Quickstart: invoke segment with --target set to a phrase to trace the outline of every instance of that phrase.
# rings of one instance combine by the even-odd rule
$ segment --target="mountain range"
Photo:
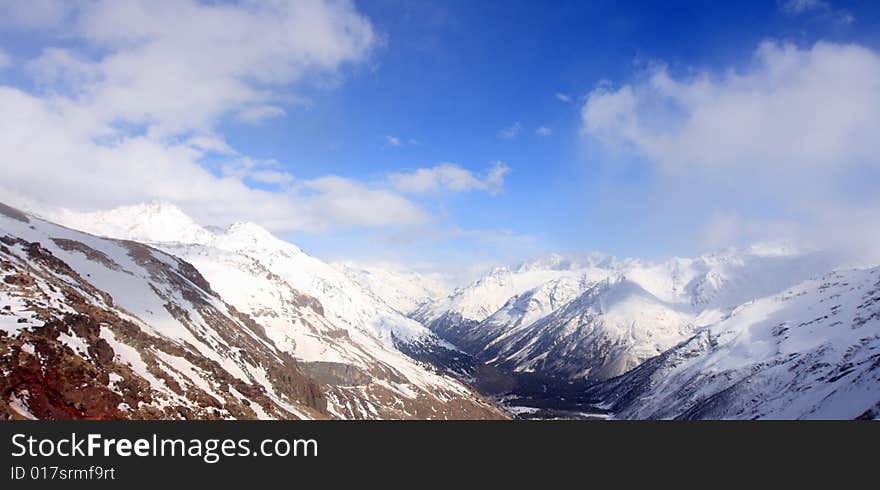
[[[511,267],[497,267],[465,286],[451,289],[442,275],[417,273],[398,266],[324,262],[253,223],[241,222],[221,229],[202,226],[170,203],[152,203],[89,213],[62,212],[40,217],[3,205],[0,209],[0,285],[0,358],[4,371],[0,412],[15,418],[494,418],[520,417],[633,418],[877,418],[880,414],[880,277],[877,269],[837,253],[767,245],[655,262],[593,254],[579,257],[552,255]]]

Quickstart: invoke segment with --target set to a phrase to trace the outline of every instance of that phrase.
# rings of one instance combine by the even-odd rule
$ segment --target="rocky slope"
[[[292,285],[294,272],[285,258],[302,252],[276,243],[259,249],[272,257],[257,259],[240,251],[256,252],[255,231],[234,230],[222,237],[171,215],[160,214],[160,221],[116,219],[115,223],[140,238],[159,232],[185,240],[211,241],[211,245],[174,243],[165,248],[197,263],[199,269],[179,257],[138,242],[97,237],[59,226],[3,206],[0,210],[0,274],[0,360],[4,374],[0,390],[0,413],[18,418],[496,418],[504,415],[453,379],[434,372],[393,348],[399,338],[414,345],[436,339],[415,322],[393,318],[381,324],[385,312],[343,303],[330,315],[322,302]],[[352,309],[361,315],[350,323],[340,321],[340,315]],[[312,290],[323,285],[311,280]]]
[[[328,413],[342,418],[470,418],[497,417],[502,415],[461,383],[423,360],[448,360],[462,354],[417,322],[405,317],[338,270],[252,223],[237,223],[224,230],[209,230],[198,225],[176,207],[161,202],[84,215],[67,214],[65,220],[99,234],[135,237],[193,264],[206,278],[222,298],[257,321],[277,348],[296,358],[300,369],[324,385]]]

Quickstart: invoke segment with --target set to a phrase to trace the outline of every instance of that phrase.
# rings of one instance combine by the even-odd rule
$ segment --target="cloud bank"
[[[709,235],[730,237],[738,230],[754,235],[760,230],[782,234],[788,227],[766,220],[765,211],[778,209],[789,217],[789,224],[811,227],[798,231],[818,239],[829,227],[858,231],[852,241],[873,241],[875,223],[855,223],[865,209],[880,207],[877,195],[864,181],[880,176],[880,76],[880,54],[861,46],[820,42],[805,48],[771,41],[760,44],[746,70],[700,71],[683,76],[674,75],[661,63],[636,76],[635,81],[615,88],[604,82],[592,91],[581,109],[583,135],[617,156],[634,156],[650,163],[657,175],[679,194],[686,188],[695,197],[692,206],[717,209],[715,221],[707,224]]]
[[[285,106],[302,102],[294,95],[301,86],[329,87],[341,80],[344,67],[365,61],[378,43],[372,24],[347,1],[325,0],[212,2],[123,0],[83,2],[41,0],[30,2],[0,1],[0,28],[19,31],[48,40],[41,54],[24,65],[31,87],[0,86],[0,147],[5,163],[0,198],[35,210],[62,207],[86,211],[150,200],[172,200],[202,222],[219,224],[250,218],[276,231],[317,230],[342,226],[384,226],[422,223],[430,218],[417,205],[397,194],[337,176],[302,180],[279,168],[277,162],[255,160],[234,150],[215,130],[225,120],[247,125],[285,114]]]

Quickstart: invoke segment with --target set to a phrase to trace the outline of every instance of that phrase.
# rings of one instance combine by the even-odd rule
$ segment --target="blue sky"
[[[800,0],[753,2],[376,1],[319,3],[293,11],[280,4],[260,7],[290,23],[277,27],[247,4],[222,2],[225,25],[241,21],[242,32],[267,27],[266,37],[317,23],[327,29],[288,40],[282,51],[264,60],[259,43],[224,60],[222,51],[198,58],[204,39],[214,39],[210,21],[193,28],[191,37],[161,29],[161,19],[132,2],[66,7],[50,1],[33,13],[19,2],[3,2],[8,21],[0,28],[0,84],[20,92],[0,101],[7,109],[64,113],[60,132],[81,124],[93,145],[99,133],[117,143],[82,149],[85,160],[94,152],[125,167],[149,170],[151,157],[160,159],[169,176],[192,175],[205,197],[196,198],[179,185],[155,183],[156,188],[98,198],[64,190],[51,198],[39,195],[36,176],[19,169],[4,195],[37,208],[56,206],[85,210],[152,199],[171,200],[204,221],[256,220],[322,258],[399,262],[419,267],[461,270],[553,252],[576,253],[597,250],[620,256],[660,257],[689,254],[762,240],[816,238],[816,231],[847,216],[846,230],[860,230],[878,205],[871,184],[879,173],[866,132],[876,124],[857,108],[874,106],[876,52],[880,47],[880,5],[874,2]],[[779,111],[795,111],[808,96],[817,107],[807,120],[850,97],[854,108],[824,122],[802,126],[775,115],[760,132],[775,138],[738,153],[739,139],[705,134],[687,125],[738,96],[744,108],[757,100],[792,101]],[[429,181],[416,189],[392,177],[444,165],[467,173],[443,182],[441,172],[420,174]],[[198,2],[172,2],[155,7],[171,12],[185,4],[190,22],[219,13]],[[815,133],[835,135],[803,154],[790,149],[791,139]],[[192,117],[171,105],[154,110],[149,97],[176,98],[181,106],[203,108]],[[42,157],[21,152],[20,141],[7,140],[7,162]],[[74,161],[52,164],[102,179],[99,169]],[[133,35],[110,29],[118,23],[159,27]],[[198,136],[222,143],[223,151],[207,150],[192,141]],[[860,82],[855,88],[828,80],[828,72]],[[718,126],[726,134],[749,129],[729,120]],[[150,73],[125,73],[128,66],[156,63]],[[360,198],[330,213],[315,208],[336,206],[350,194]],[[208,68],[195,75],[173,71],[204,62]],[[854,146],[859,150],[834,158],[816,155]],[[166,87],[172,93],[146,90],[138,107],[139,87]],[[768,115],[742,114],[742,121],[768,121]],[[493,167],[510,169],[495,181],[488,179]],[[198,175],[197,165],[223,182]],[[777,77],[775,69],[796,66]],[[841,58],[849,63],[825,69]],[[226,194],[240,196],[224,204]]]

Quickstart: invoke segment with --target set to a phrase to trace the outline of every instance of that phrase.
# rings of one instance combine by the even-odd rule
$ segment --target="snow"
[[[19,393],[13,392],[10,397],[9,406],[21,416],[30,420],[37,420],[37,418],[31,411],[27,403],[29,398],[29,392],[26,390],[21,390]]]
[[[136,374],[150,383],[151,387],[158,391],[165,391],[164,383],[152,374],[138,351],[132,347],[117,340],[115,335],[109,328],[101,327],[100,337],[109,343],[114,352],[117,359],[123,363],[129,365]]]
[[[87,359],[89,358],[88,351],[88,344],[82,339],[75,334],[71,335],[62,332],[57,339],[70,348],[75,353],[81,357]]]
[[[29,323],[18,323],[19,318],[26,317],[27,310],[27,306],[23,299],[4,294],[0,296],[0,330],[4,330],[9,336],[17,336],[20,331],[29,327]],[[2,309],[7,306],[11,309],[9,311]]]
[[[413,271],[396,264],[358,264],[350,261],[331,264],[357,284],[370,291],[398,311],[404,314],[409,314],[415,311],[421,306],[446,297],[450,291],[446,278],[437,273],[428,273],[424,274]]]
[[[430,332],[420,324],[405,317],[330,265],[305,253],[297,247],[276,238],[255,224],[243,224],[239,223],[229,228],[225,233],[218,235],[212,243],[214,247],[243,254],[256,260],[289,283],[296,290],[319,299],[324,309],[325,316],[333,322],[376,339],[393,348],[393,337],[408,342],[431,336]]]
[[[162,352],[156,352],[157,357],[168,366],[174,369],[165,371],[175,373],[183,376],[186,380],[186,382],[178,376],[175,376],[177,382],[185,386],[189,384],[193,385],[210,395],[219,401],[225,398],[216,391],[210,380],[206,378],[202,370],[197,367],[184,358],[176,356],[172,356]]]

